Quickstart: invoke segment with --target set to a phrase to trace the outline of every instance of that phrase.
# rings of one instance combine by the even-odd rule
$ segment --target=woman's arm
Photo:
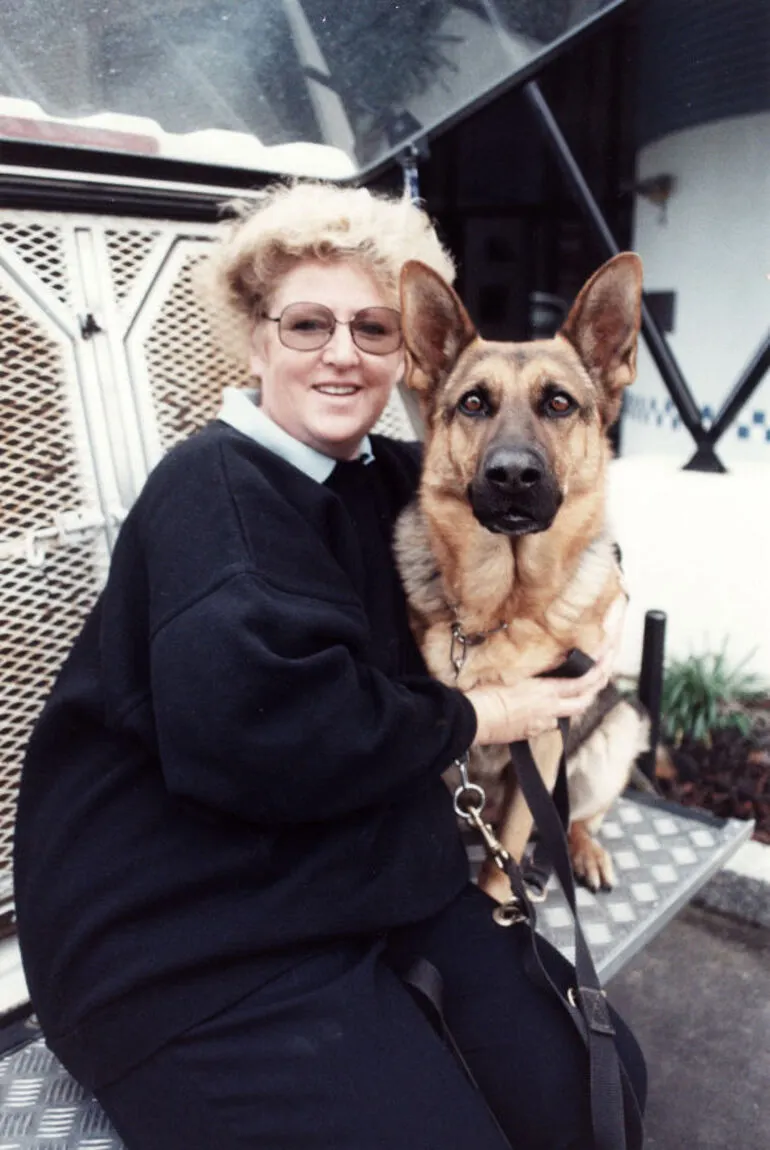
[[[367,622],[357,605],[302,597],[279,590],[250,573],[236,575],[165,624],[153,638],[151,653],[152,696],[158,745],[164,777],[171,792],[256,822],[293,823],[341,817],[376,803],[402,800],[441,772],[470,745],[475,733],[475,711],[461,694],[425,677],[392,681],[357,654],[363,650]]]
[[[539,678],[526,680],[514,688],[477,688],[464,695],[424,676],[393,681],[360,657],[367,622],[357,605],[289,594],[249,573],[237,574],[166,623],[153,638],[151,656],[152,693],[156,732],[164,776],[171,792],[256,822],[294,823],[346,816],[375,803],[403,800],[413,790],[441,773],[472,744],[508,743],[555,728],[557,718],[581,713],[608,679],[617,639],[613,633],[595,654],[597,665],[580,679]]]

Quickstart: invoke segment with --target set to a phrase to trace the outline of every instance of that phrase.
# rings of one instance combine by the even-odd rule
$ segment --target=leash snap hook
[[[451,627],[450,661],[454,670],[456,677],[459,677],[467,658],[467,651],[468,639],[463,630],[460,622],[454,622]]]
[[[470,780],[468,772],[469,756],[467,752],[461,758],[455,759],[453,765],[458,768],[461,780],[459,786],[454,790],[453,801],[455,813],[461,818],[479,828],[484,824],[480,817],[486,801],[486,794],[482,787]]]
[[[495,834],[491,826],[481,817],[486,800],[486,794],[481,786],[471,781],[468,774],[468,765],[469,757],[467,752],[463,757],[455,760],[454,765],[459,769],[461,780],[460,785],[454,791],[453,804],[456,814],[475,828],[482,837],[487,852],[500,870],[505,871],[505,867],[510,858],[509,854]]]
[[[512,900],[495,908],[492,914],[493,919],[497,925],[504,927],[509,927],[519,923],[528,921],[528,916],[523,912],[520,901],[515,896]]]

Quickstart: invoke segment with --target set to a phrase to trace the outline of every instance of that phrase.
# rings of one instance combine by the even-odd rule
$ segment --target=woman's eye
[[[551,414],[558,415],[566,415],[574,409],[575,405],[571,397],[565,393],[557,392],[548,397],[546,401],[546,408]]]
[[[479,392],[473,391],[462,397],[459,404],[459,410],[465,414],[471,416],[476,416],[485,414],[488,408],[485,398]]]
[[[322,320],[309,318],[307,319],[300,319],[292,322],[291,329],[300,332],[315,332],[321,330],[327,330],[329,325]]]

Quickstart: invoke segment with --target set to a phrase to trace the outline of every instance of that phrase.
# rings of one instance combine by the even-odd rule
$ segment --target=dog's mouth
[[[487,530],[493,533],[515,537],[542,532],[546,530],[551,526],[554,516],[546,518],[536,517],[516,511],[510,511],[499,513],[491,513],[487,511],[478,511],[474,510],[474,514],[478,522]]]
[[[542,486],[528,497],[512,499],[482,483],[472,483],[468,490],[468,497],[475,518],[485,529],[493,533],[506,535],[512,538],[544,532],[550,528],[562,503],[562,494],[555,483]]]

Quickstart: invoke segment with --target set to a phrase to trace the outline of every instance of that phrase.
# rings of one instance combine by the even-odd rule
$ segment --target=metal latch
[[[78,316],[78,321],[81,335],[84,340],[90,340],[94,335],[102,333],[104,329],[92,312],[89,312]]]
[[[53,521],[52,526],[37,526],[12,539],[0,540],[0,559],[24,558],[28,566],[39,569],[44,565],[48,551],[52,548],[69,546],[87,541],[106,529],[108,523],[118,528],[127,514],[123,508],[111,510],[106,519],[99,508],[80,507],[54,513],[51,517]]]
[[[83,507],[58,512],[53,515],[54,524],[58,533],[59,539],[62,544],[84,542],[98,531],[105,528],[107,522],[99,509]]]

